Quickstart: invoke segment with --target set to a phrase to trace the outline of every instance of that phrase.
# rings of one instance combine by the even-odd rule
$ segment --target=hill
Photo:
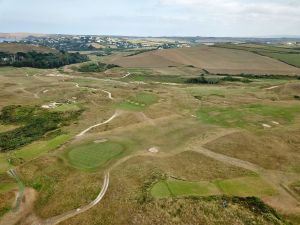
[[[18,52],[30,52],[34,51],[40,53],[57,53],[58,51],[56,50],[41,46],[31,45],[26,44],[10,43],[0,43],[0,52],[10,53],[14,54]]]
[[[216,48],[215,47],[199,46],[200,47],[185,48],[161,50],[148,52],[133,56],[119,58],[115,58],[109,62],[115,64],[128,68],[132,67],[151,68],[176,67],[186,65],[191,65],[198,68],[207,70],[212,73],[219,73],[238,74],[242,73],[253,74],[271,74],[292,75],[296,75],[300,74],[300,69],[271,58],[255,54],[251,52],[241,50]]]

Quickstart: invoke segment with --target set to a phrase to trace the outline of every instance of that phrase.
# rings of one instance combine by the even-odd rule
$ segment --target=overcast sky
[[[47,33],[78,34],[136,35],[143,36],[172,36],[176,35],[183,36],[259,36],[282,35],[300,35],[300,0],[106,0],[0,0],[0,32],[24,32]]]

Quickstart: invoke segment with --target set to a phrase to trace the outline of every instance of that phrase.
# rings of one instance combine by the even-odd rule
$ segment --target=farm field
[[[192,66],[196,68],[208,71],[211,73],[232,74],[239,74],[243,73],[248,74],[272,74],[295,75],[300,75],[300,69],[274,59],[255,54],[249,51],[242,51],[245,49],[225,48],[220,48],[201,46],[199,47],[185,48],[153,51],[133,56],[116,58],[109,57],[107,62],[119,65],[123,67],[132,68],[138,67],[141,68],[166,68],[164,69],[176,68],[184,66]]]
[[[103,224],[107,225],[190,224],[243,224],[278,225],[299,224],[300,218],[299,193],[300,171],[300,128],[300,81],[296,75],[300,74],[299,69],[279,61],[242,50],[202,46],[198,47],[151,51],[127,57],[125,52],[117,52],[107,56],[90,56],[92,63],[113,63],[121,66],[95,72],[78,72],[82,63],[57,69],[44,69],[0,67],[0,143],[3,147],[0,152],[0,225],[32,225]],[[219,82],[189,83],[191,78],[198,78],[204,81],[216,80]],[[242,77],[241,73],[249,73],[257,77]],[[264,74],[283,75],[265,77]]]
[[[299,68],[300,66],[300,50],[295,48],[290,48],[278,46],[272,46],[249,44],[233,45],[228,44],[224,45],[217,45],[217,47],[232,49],[244,50],[247,51],[255,53],[261,55],[270,57],[286,63],[288,64]]]

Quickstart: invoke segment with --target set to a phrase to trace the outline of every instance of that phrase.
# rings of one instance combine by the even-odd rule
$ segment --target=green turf
[[[147,107],[157,102],[158,98],[156,95],[145,93],[140,93],[136,95],[128,98],[117,105],[118,108],[121,108],[126,110],[137,111],[141,111],[145,109]]]
[[[20,158],[21,158],[26,161],[33,159],[43,154],[53,150],[57,148],[64,143],[68,141],[71,137],[71,136],[66,134],[62,134],[62,135],[56,137],[52,139],[45,141],[38,141],[31,144],[20,149],[21,150],[16,150],[14,153],[15,157]]]
[[[68,152],[67,157],[71,165],[81,169],[93,169],[104,165],[109,161],[122,153],[124,149],[122,145],[117,143],[109,142],[105,142],[107,143],[101,143],[97,144],[95,143],[91,143],[79,146],[72,149]]]
[[[258,197],[271,195],[275,194],[275,191],[265,182],[258,177],[254,176],[252,177],[239,178],[235,179],[225,180],[216,181],[215,183],[218,188],[224,193],[228,195],[238,196],[243,197],[252,196],[256,196]]]
[[[233,179],[220,180],[208,182],[209,181],[192,182],[176,180],[170,179],[166,181],[161,181],[157,183],[152,187],[151,192],[152,196],[156,198],[167,198],[173,196],[173,197],[192,196],[206,196],[223,195],[241,196],[239,197],[255,196],[259,197],[272,195],[276,193],[271,187],[258,176],[252,176],[248,177],[245,177]]]
[[[165,181],[161,181],[154,185],[152,189],[151,190],[151,194],[157,198],[166,198],[171,197],[171,194],[168,188],[168,186],[166,182]]]
[[[14,189],[18,186],[17,185],[16,183],[0,183],[0,193],[4,193]]]
[[[169,188],[174,196],[187,196],[191,194],[194,195],[204,196],[218,194],[218,191],[214,184],[207,182],[190,182],[175,180],[169,180],[167,183]]]
[[[205,123],[209,123],[219,125],[225,127],[238,127],[242,128],[249,127],[261,127],[263,123],[270,123],[270,121],[276,120],[287,123],[292,121],[296,115],[296,114],[300,112],[300,108],[298,105],[286,107],[284,106],[270,105],[266,105],[252,104],[250,105],[244,105],[233,107],[205,107],[201,108],[198,112],[198,117],[201,121]]]

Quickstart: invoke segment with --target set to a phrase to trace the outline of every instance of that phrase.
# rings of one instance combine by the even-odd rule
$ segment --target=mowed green
[[[157,183],[153,186],[151,190],[151,194],[156,198],[180,197],[185,196],[204,196],[225,195],[245,197],[250,196],[258,196],[256,197],[269,196],[277,193],[264,181],[260,177],[256,176],[250,176],[248,177],[244,177],[232,179],[219,180],[208,182],[210,181],[205,181],[193,182],[177,180],[172,179],[161,181]]]
[[[67,157],[70,164],[77,168],[82,169],[93,169],[104,165],[109,161],[116,157],[122,153],[124,149],[122,145],[118,143],[111,142],[108,142],[104,143],[91,143],[79,146],[72,149],[67,153]]]
[[[123,109],[133,111],[141,111],[145,109],[147,107],[157,102],[158,101],[158,97],[157,96],[153,94],[144,93],[140,93],[136,95],[128,98],[120,103],[119,103],[117,107]]]
[[[300,111],[299,105],[289,106],[270,105],[250,104],[251,105],[246,105],[226,107],[204,107],[198,111],[198,117],[202,122],[207,123],[215,124],[224,127],[233,127],[248,128],[252,127],[254,128],[258,127],[262,127],[263,122],[267,124],[275,120],[281,123],[287,123],[292,122],[294,118]]]

